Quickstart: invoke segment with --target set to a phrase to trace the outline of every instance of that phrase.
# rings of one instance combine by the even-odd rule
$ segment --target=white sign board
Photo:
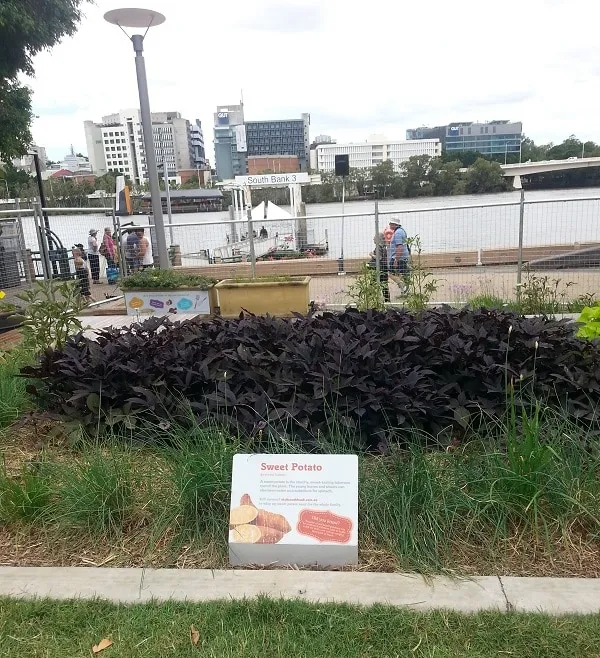
[[[128,315],[166,315],[189,314],[206,315],[210,314],[209,292],[200,290],[158,290],[156,291],[138,291],[124,292],[125,301]]]
[[[247,152],[247,144],[245,126],[243,125],[235,125],[234,128],[235,136],[236,138],[237,152]]]
[[[286,564],[336,566],[358,563],[358,457],[354,455],[330,455],[236,454],[233,460],[232,491],[229,532],[229,557],[232,565],[269,564]]]
[[[243,176],[235,176],[235,184],[242,186],[271,186],[297,184],[306,184],[310,183],[310,175],[306,172],[297,172],[299,173],[281,174],[266,174]]]

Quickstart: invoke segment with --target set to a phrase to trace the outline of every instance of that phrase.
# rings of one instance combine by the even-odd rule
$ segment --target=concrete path
[[[77,567],[0,567],[0,595],[21,598],[46,597],[57,599],[84,598],[100,598],[119,603],[140,603],[153,600],[206,601],[212,600],[252,598],[262,594],[274,598],[299,599],[311,602],[330,601],[369,605],[378,603],[402,606],[417,610],[448,609],[468,613],[486,610],[529,612],[544,612],[555,614],[600,612],[600,579],[481,577],[465,580],[454,580],[443,577],[427,579],[414,575],[378,573],[280,570],[209,570],[81,568]]]

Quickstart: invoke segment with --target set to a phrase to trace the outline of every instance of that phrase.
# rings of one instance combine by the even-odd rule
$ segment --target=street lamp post
[[[170,188],[168,170],[168,166],[167,162],[163,158],[163,169],[165,186],[166,198],[168,220],[169,228],[170,242],[170,246],[173,246],[174,242],[173,230],[172,225],[172,210],[170,192]]]
[[[140,104],[140,108],[148,174],[156,233],[156,244],[160,267],[167,269],[170,265],[167,248],[160,190],[154,144],[145,63],[143,55],[143,47],[144,39],[150,27],[162,24],[166,19],[162,14],[146,9],[125,8],[109,11],[104,16],[105,20],[118,26],[128,37],[132,42],[135,53],[135,60]],[[130,36],[125,32],[124,27],[137,28],[145,28],[144,34],[134,34]]]

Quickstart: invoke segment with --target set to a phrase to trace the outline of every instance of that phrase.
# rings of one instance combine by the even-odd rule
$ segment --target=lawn
[[[152,656],[222,658],[262,658],[286,655],[302,658],[370,658],[414,657],[459,658],[482,658],[514,656],[520,658],[593,658],[600,655],[600,615],[553,617],[539,614],[491,613],[464,615],[442,611],[423,613],[382,606],[365,608],[338,604],[310,604],[292,601],[260,600],[219,602],[198,604],[173,602],[125,606],[96,601],[21,601],[0,599],[0,655],[16,658],[69,658],[91,655],[91,648],[106,637],[114,643],[99,654],[103,658],[145,658]],[[198,634],[197,645],[192,644],[189,628],[193,625]]]

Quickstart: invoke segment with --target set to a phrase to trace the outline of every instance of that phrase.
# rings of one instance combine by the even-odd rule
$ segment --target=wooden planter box
[[[166,289],[127,289],[124,293],[127,314],[135,316],[140,315],[148,316],[175,315],[181,314],[194,315],[210,315],[215,305],[215,296],[214,289],[204,290],[184,287],[170,290]]]
[[[244,310],[257,315],[263,315],[268,314],[282,317],[291,316],[295,313],[307,314],[310,302],[309,293],[310,276],[286,281],[272,281],[240,282],[230,279],[226,279],[218,283],[215,287],[217,298],[216,302],[222,316],[227,317],[236,317]]]

